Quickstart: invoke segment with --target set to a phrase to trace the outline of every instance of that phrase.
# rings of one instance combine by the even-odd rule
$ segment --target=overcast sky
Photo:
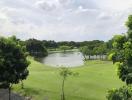
[[[15,35],[19,38],[23,39],[34,38],[43,40],[68,41],[75,41],[94,40],[106,40],[110,39],[113,35],[118,34],[120,34],[126,32],[125,22],[126,22],[128,15],[132,14],[132,0],[0,0],[0,35],[4,36],[8,36]]]

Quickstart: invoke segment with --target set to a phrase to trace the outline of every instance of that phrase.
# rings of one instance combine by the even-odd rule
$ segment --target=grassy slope
[[[69,77],[66,82],[65,88],[66,98],[68,100],[106,100],[106,96],[107,92],[108,89],[117,88],[123,85],[123,84],[118,78],[116,74],[116,67],[111,64],[113,63],[109,62],[93,61],[87,61],[84,66],[70,69],[74,71],[79,73],[79,76],[75,77]],[[32,95],[34,99],[35,100],[60,100],[61,81],[61,77],[59,75],[59,69],[56,68],[52,68],[44,65],[31,59],[30,58],[31,64],[29,68],[30,72],[30,74],[27,80],[25,82],[24,80],[25,88],[24,90],[20,90],[20,84],[19,86],[15,86],[15,90],[27,95]]]

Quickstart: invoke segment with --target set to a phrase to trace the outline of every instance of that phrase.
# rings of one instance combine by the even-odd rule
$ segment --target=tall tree
[[[22,80],[26,79],[29,73],[28,69],[27,68],[29,64],[29,60],[28,62],[26,58],[27,56],[27,54],[25,48],[21,46],[11,38],[8,39],[4,38],[0,38],[0,88],[8,88],[9,90],[9,100],[10,100],[10,93],[12,85],[12,84],[16,84],[20,82]]]
[[[108,100],[132,100],[132,91],[131,87],[128,86],[131,84],[132,84],[132,16],[131,14],[128,18],[128,20],[126,24],[126,25],[128,28],[127,34],[125,35],[119,35],[114,37],[114,42],[113,44],[115,52],[114,52],[113,56],[117,58],[114,59],[115,62],[118,62],[118,75],[121,80],[126,83],[127,86],[128,84],[127,88],[123,88],[125,87],[119,89],[119,90],[114,91],[110,91],[109,95],[108,96]],[[117,97],[119,98],[114,98]]]

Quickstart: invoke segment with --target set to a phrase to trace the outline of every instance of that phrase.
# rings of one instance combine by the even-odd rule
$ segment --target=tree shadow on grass
[[[52,100],[54,97],[54,95],[60,96],[58,94],[58,92],[54,92],[49,90],[40,89],[33,87],[26,87],[23,89],[20,88],[22,87],[16,87],[12,89],[14,90],[14,91],[19,94],[25,97],[29,97],[30,99],[28,100],[32,100],[33,98],[33,100],[39,98],[39,100]],[[54,99],[57,100],[59,99]]]

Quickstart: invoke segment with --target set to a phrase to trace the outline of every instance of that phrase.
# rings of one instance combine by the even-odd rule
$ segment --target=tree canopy
[[[65,51],[70,49],[70,47],[65,45],[58,47],[65,52]]]
[[[30,39],[26,41],[26,47],[27,51],[31,54],[29,55],[36,56],[43,56],[41,57],[46,56],[47,56],[48,53],[46,48],[45,47],[42,43],[41,41],[34,39]]]
[[[27,55],[25,47],[20,46],[17,42],[15,42],[13,38],[7,38],[9,39],[3,38],[1,36],[0,41],[0,87],[3,88],[9,88],[10,84],[15,84],[19,83],[20,80],[22,80],[26,79],[29,73],[28,69],[27,68],[29,64],[29,60],[28,62],[26,58],[27,56]]]
[[[119,78],[123,81],[127,83],[125,84],[132,84],[132,36],[131,38],[132,31],[132,26],[131,28],[132,19],[131,21],[132,17],[131,14],[128,19],[127,24],[126,24],[128,28],[128,31],[126,35],[117,35],[113,38],[114,42],[113,41],[114,53],[113,58],[115,57],[115,59],[113,59],[115,62],[120,62],[118,65],[118,72]]]
[[[128,28],[127,34],[121,35],[116,35],[113,39],[114,43],[113,41],[113,49],[114,49],[110,56],[111,56],[111,57],[114,62],[118,62],[116,64],[118,67],[118,72],[117,72],[120,79],[128,85],[128,86],[121,87],[120,89],[110,90],[108,93],[107,99],[110,100],[132,100],[132,89],[130,84],[132,84],[132,16],[131,14],[128,18],[128,22],[127,20],[126,25]]]

